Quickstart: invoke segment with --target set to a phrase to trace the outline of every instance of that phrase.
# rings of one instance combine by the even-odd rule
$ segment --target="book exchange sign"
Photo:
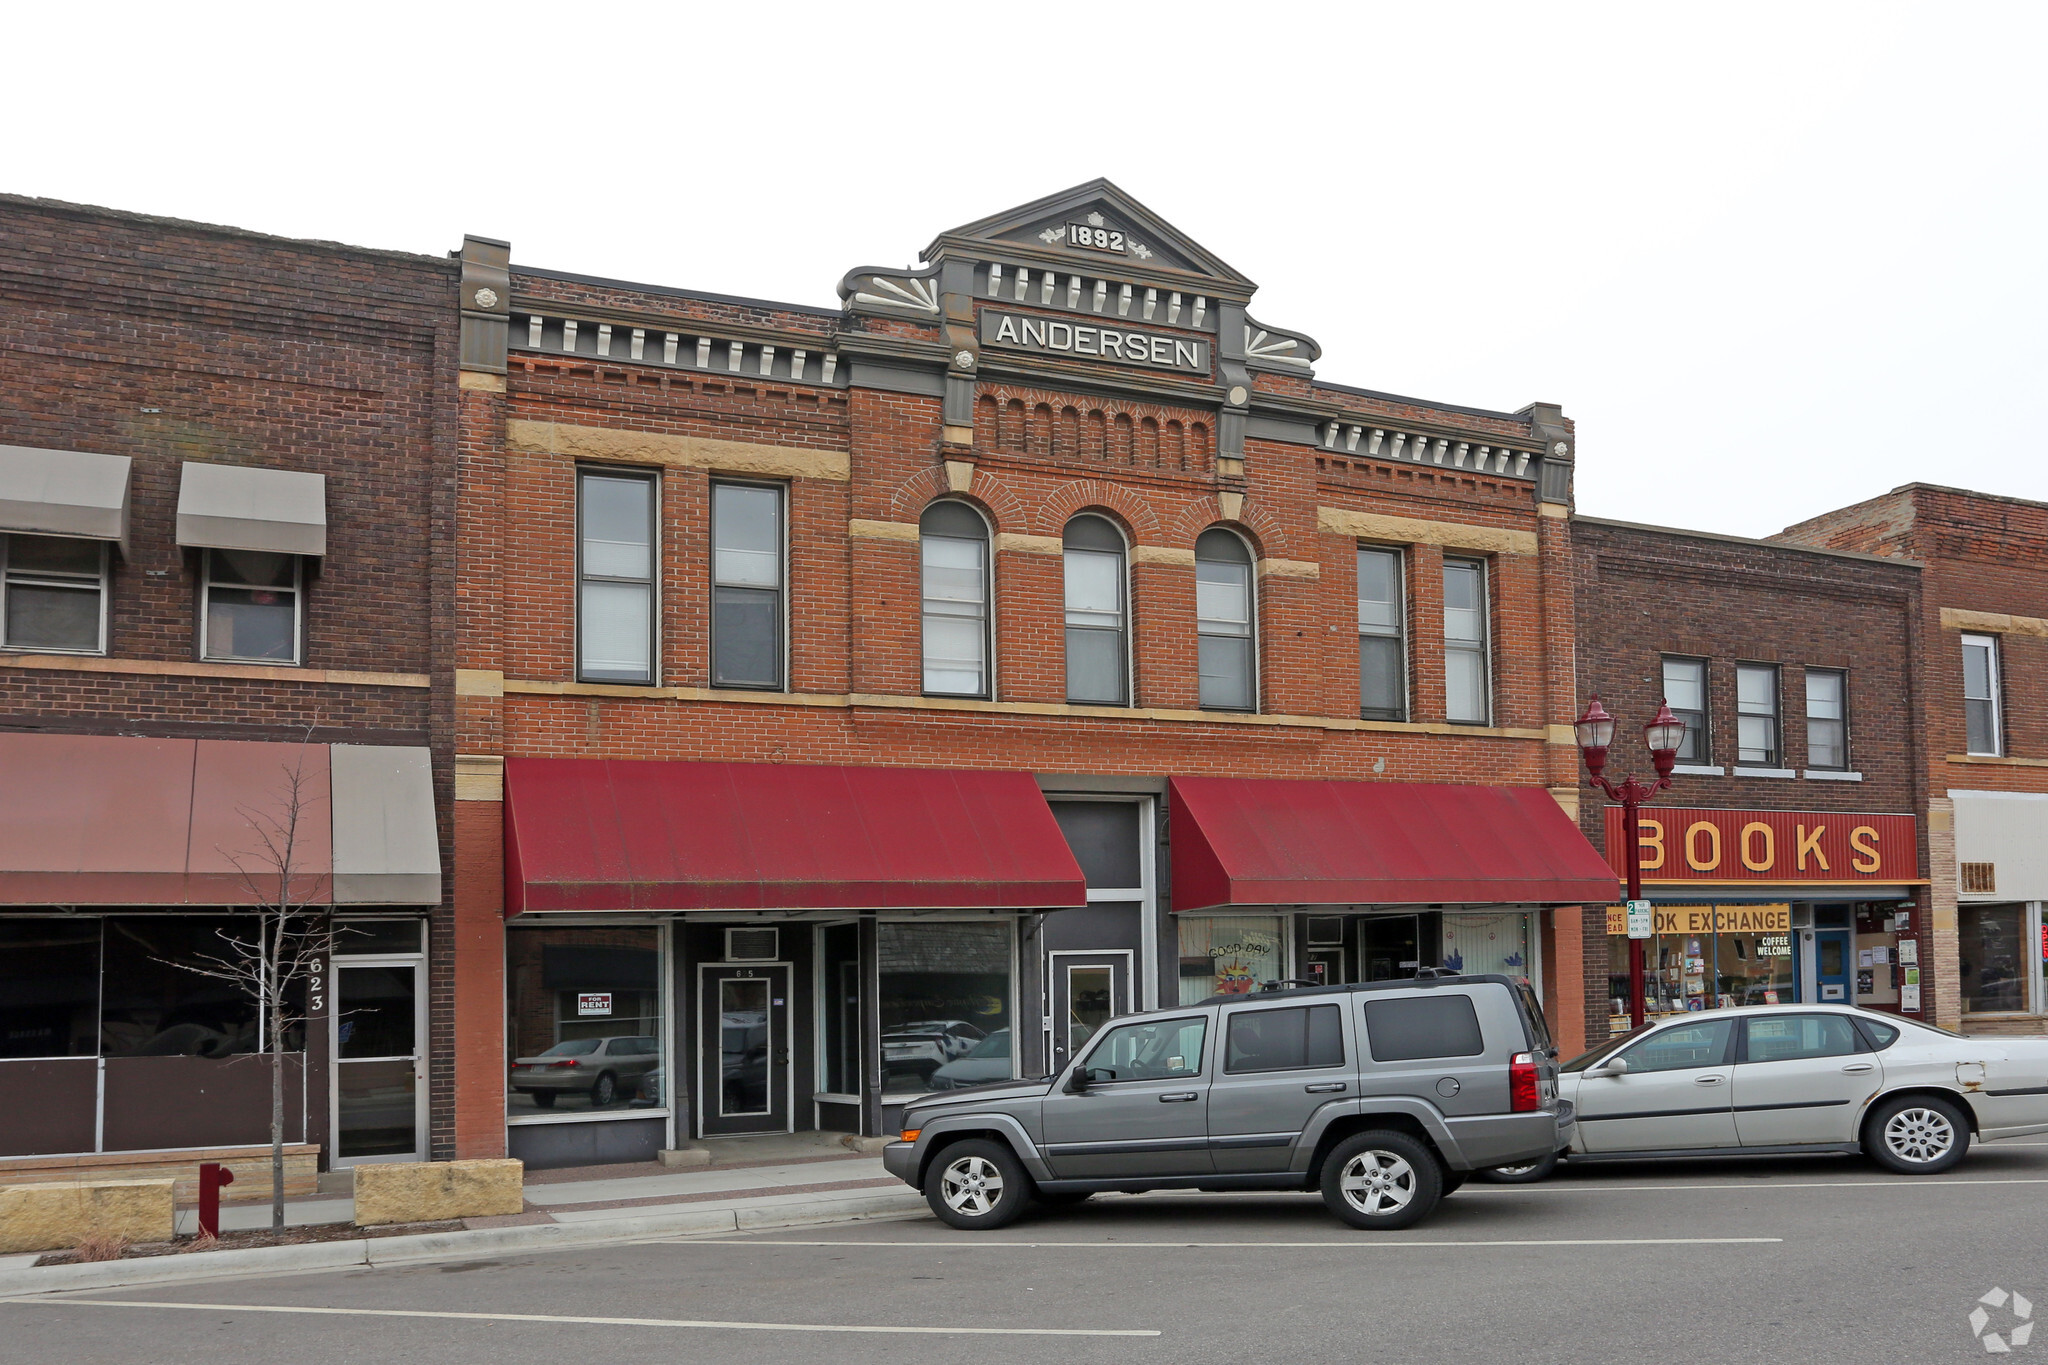
[[[985,345],[1051,355],[1112,361],[1130,365],[1206,374],[1210,371],[1209,338],[1149,331],[1108,322],[1083,322],[986,309],[979,314],[979,340]]]

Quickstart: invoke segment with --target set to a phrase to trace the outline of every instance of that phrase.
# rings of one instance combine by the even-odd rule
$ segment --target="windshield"
[[[994,1058],[1007,1059],[1010,1055],[1010,1045],[1009,1030],[1003,1029],[990,1034],[965,1055],[969,1058]]]
[[[567,1040],[557,1044],[539,1055],[543,1056],[584,1056],[594,1054],[598,1049],[602,1040],[589,1038]]]
[[[1566,1072],[1577,1072],[1597,1063],[1647,1031],[1651,1026],[1647,1024],[1642,1027],[1612,1037],[1597,1047],[1563,1064],[1559,1070]]]

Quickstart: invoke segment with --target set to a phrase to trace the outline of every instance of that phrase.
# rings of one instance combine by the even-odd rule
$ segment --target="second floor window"
[[[963,502],[951,500],[934,503],[920,519],[923,689],[928,694],[979,697],[989,696],[990,595],[989,588],[989,529],[980,514]]]
[[[1229,531],[1218,528],[1206,531],[1198,538],[1195,550],[1199,699],[1203,708],[1253,710],[1256,697],[1253,583],[1253,561],[1244,541]]]
[[[1489,642],[1485,564],[1481,561],[1445,559],[1443,571],[1444,618],[1444,665],[1446,688],[1446,718],[1453,723],[1490,724]]]
[[[1067,700],[1073,704],[1128,705],[1127,602],[1125,543],[1118,529],[1101,516],[1082,515],[1068,523],[1064,537],[1064,591]]]
[[[647,474],[592,470],[579,474],[579,520],[578,677],[583,680],[618,683],[651,683],[654,679],[654,576],[655,478]]]
[[[1967,753],[1981,755],[2002,756],[2002,723],[2000,699],[2001,669],[1998,637],[1988,635],[1963,635],[1962,639]]]
[[[719,483],[712,486],[713,605],[712,622],[712,685],[779,690],[783,685],[784,494],[779,486]]]
[[[1362,718],[1395,721],[1407,721],[1407,668],[1405,646],[1405,613],[1403,603],[1403,561],[1399,550],[1362,548],[1357,551],[1357,615],[1360,657],[1360,706]]]
[[[1664,699],[1675,717],[1685,723],[1686,730],[1677,753],[1677,762],[1696,765],[1710,763],[1707,725],[1707,666],[1704,660],[1667,658],[1662,661]]]
[[[103,541],[15,534],[0,536],[0,643],[9,649],[90,654],[104,653],[108,550]]]
[[[1838,670],[1807,669],[1805,673],[1807,726],[1807,762],[1812,769],[1845,770],[1849,767],[1846,720],[1846,674]]]
[[[202,607],[203,657],[209,660],[293,664],[300,662],[302,586],[300,556],[280,553],[212,548],[204,551],[205,572]]]
[[[1736,762],[1741,765],[1776,768],[1780,764],[1778,671],[1774,665],[1737,665],[1738,752]]]

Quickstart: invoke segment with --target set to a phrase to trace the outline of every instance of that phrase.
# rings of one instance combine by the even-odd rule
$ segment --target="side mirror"
[[[1075,1094],[1085,1091],[1089,1087],[1090,1079],[1089,1068],[1082,1066],[1076,1066],[1070,1074],[1063,1088],[1066,1093]]]
[[[1590,1077],[1616,1077],[1626,1074],[1630,1068],[1624,1058],[1617,1057],[1608,1060],[1589,1070],[1586,1074]]]

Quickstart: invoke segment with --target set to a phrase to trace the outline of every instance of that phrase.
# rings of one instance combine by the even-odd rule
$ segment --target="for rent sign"
[[[1910,881],[1918,877],[1915,818],[1908,815],[1766,811],[1657,807],[1639,812],[1641,871],[1647,881],[1880,883]],[[1605,811],[1605,844],[1610,865],[1625,875],[1622,808],[1610,805]]]

